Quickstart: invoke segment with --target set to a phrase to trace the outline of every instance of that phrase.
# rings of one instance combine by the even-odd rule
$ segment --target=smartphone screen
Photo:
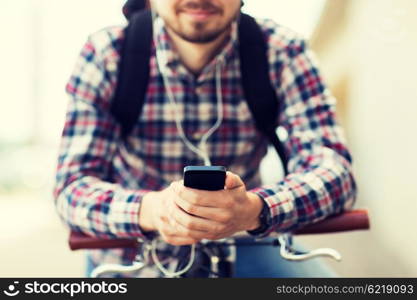
[[[191,188],[203,190],[213,191],[225,189],[224,188],[226,176],[226,168],[222,166],[188,166],[184,168],[184,186]]]

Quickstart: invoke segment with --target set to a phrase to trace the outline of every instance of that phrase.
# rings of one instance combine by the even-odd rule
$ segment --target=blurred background
[[[369,208],[372,227],[371,231],[303,237],[297,239],[311,247],[334,247],[342,253],[344,260],[339,263],[329,262],[340,275],[346,277],[417,277],[417,260],[414,256],[417,252],[417,186],[415,182],[417,166],[417,78],[415,74],[417,69],[417,14],[417,0],[245,0],[245,11],[255,16],[270,18],[295,30],[308,38],[319,59],[324,77],[338,100],[338,117],[345,130],[354,159],[354,167],[359,189],[358,207]],[[70,252],[67,245],[68,233],[55,212],[52,196],[52,187],[58,146],[63,125],[67,99],[64,88],[79,52],[88,35],[106,26],[125,23],[121,10],[124,0],[0,0],[0,33],[3,41],[0,50],[1,65],[0,82],[0,277],[83,277],[84,252]],[[273,180],[276,172],[275,153],[270,153],[261,168],[265,181]]]

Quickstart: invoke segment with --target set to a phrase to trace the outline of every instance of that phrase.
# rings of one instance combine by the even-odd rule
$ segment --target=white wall
[[[417,274],[417,260],[413,257],[417,250],[417,149],[417,59],[416,55],[417,51],[417,1],[411,0],[356,0],[352,13],[355,18],[350,24],[353,35],[351,53],[347,53],[351,63],[350,113],[348,117],[352,148],[355,154],[355,163],[359,185],[361,203],[370,207],[373,224],[373,232],[383,242],[385,247],[394,252]],[[376,256],[379,249],[375,249]]]
[[[0,0],[0,34],[4,42],[0,48],[0,57],[2,57],[2,72],[0,72],[1,92],[0,103],[4,109],[0,110],[0,138],[3,142],[8,141],[13,142],[33,138],[44,143],[55,143],[61,133],[67,100],[64,91],[65,85],[81,48],[89,34],[106,26],[124,23],[124,18],[120,9],[125,0],[70,0]]]
[[[312,34],[321,14],[323,8],[325,4],[326,0],[283,0],[244,0],[244,4],[243,11],[253,16],[263,18],[269,18],[274,20],[280,24],[284,25],[294,30],[308,38]]]

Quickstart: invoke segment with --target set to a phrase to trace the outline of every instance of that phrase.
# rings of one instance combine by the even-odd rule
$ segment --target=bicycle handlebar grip
[[[346,231],[359,230],[368,230],[370,227],[370,222],[368,212],[366,209],[359,209],[346,212],[342,214],[331,217],[317,223],[308,225],[295,231],[294,234],[298,235],[305,234],[314,234],[333,233]]]
[[[135,248],[138,246],[138,242],[133,239],[111,239],[91,237],[82,233],[71,231],[69,239],[69,245],[71,250],[88,249],[103,249],[126,248]]]
[[[359,209],[346,212],[340,215],[334,216],[314,224],[309,225],[294,232],[295,235],[308,234],[314,234],[333,233],[345,231],[362,230],[366,230],[370,228],[369,216],[367,210],[363,209]],[[81,233],[71,231],[69,239],[69,245],[71,250],[88,249],[102,249],[125,248],[137,248],[138,242],[133,239],[108,239],[91,237]]]

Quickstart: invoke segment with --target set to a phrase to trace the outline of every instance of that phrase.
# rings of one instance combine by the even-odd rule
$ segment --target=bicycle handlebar
[[[334,233],[346,231],[362,230],[366,230],[370,229],[370,221],[367,209],[357,209],[351,211],[345,212],[339,215],[333,216],[319,222],[306,226],[295,231],[293,234],[299,235],[306,234],[315,234]]]
[[[324,220],[297,230],[292,233],[296,235],[309,234],[316,234],[333,233],[347,231],[362,230],[366,230],[370,228],[369,216],[367,210],[363,209],[359,209],[355,210],[349,211],[339,215],[330,217]],[[136,239],[114,239],[91,237],[84,234],[72,231],[69,238],[69,245],[71,250],[88,249],[102,249],[125,248],[135,248],[139,245]]]

